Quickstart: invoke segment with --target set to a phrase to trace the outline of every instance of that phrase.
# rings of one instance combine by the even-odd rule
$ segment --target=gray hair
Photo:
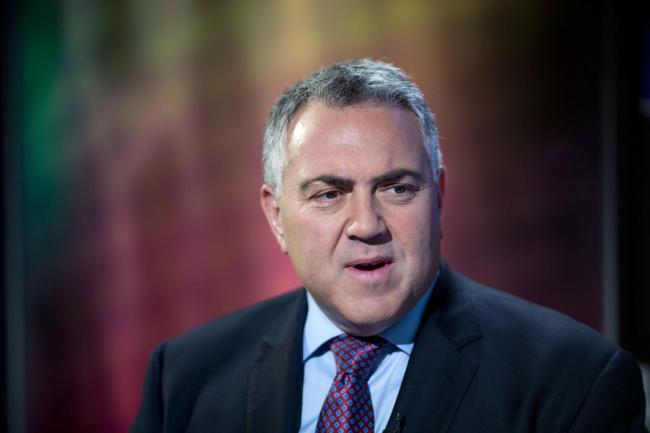
[[[277,196],[282,196],[282,171],[286,163],[284,144],[289,123],[299,108],[311,101],[318,101],[334,107],[343,107],[366,103],[406,108],[413,112],[417,117],[421,126],[427,154],[431,164],[434,180],[438,180],[442,165],[442,157],[435,120],[425,101],[423,94],[402,70],[389,63],[367,59],[357,59],[334,64],[323,68],[286,89],[282,96],[277,100],[272,108],[266,123],[263,142],[263,157],[264,181],[272,187]]]

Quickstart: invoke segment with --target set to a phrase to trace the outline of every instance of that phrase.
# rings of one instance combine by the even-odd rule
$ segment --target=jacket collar
[[[256,350],[252,362],[248,385],[246,431],[251,433],[262,431],[272,433],[299,431],[302,396],[303,371],[302,366],[302,334],[307,311],[305,292],[303,288],[295,293],[295,297],[286,310],[282,310],[279,319],[269,324],[269,330]]]
[[[460,276],[450,271],[445,263],[441,262],[440,276],[421,322],[413,351],[386,431],[410,433],[428,431],[447,432],[457,411],[479,367],[477,363],[464,355],[461,350],[482,339],[482,333],[471,299]]]

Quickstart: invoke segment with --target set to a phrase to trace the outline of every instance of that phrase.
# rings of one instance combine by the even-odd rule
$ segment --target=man
[[[583,325],[564,316],[478,284],[450,270],[440,258],[440,216],[445,180],[435,123],[420,91],[400,70],[390,64],[363,59],[332,65],[315,73],[288,89],[271,110],[264,137],[265,182],[261,189],[261,205],[282,251],[288,254],[304,288],[225,317],[157,347],[147,374],[142,405],[131,432],[422,432],[644,432],[644,401],[639,370],[631,356]]]

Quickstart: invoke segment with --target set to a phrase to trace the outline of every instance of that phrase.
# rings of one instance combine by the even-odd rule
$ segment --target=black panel
[[[618,158],[619,238],[619,315],[620,343],[640,360],[650,363],[650,111],[646,92],[650,89],[649,50],[650,22],[647,3],[634,7],[630,5],[618,6],[611,18],[615,29],[616,47],[616,61],[618,76],[616,84],[618,113],[617,124]]]

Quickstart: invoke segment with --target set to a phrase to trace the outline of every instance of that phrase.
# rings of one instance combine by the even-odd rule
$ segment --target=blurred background
[[[300,286],[287,258],[280,253],[258,206],[262,131],[267,112],[285,87],[321,66],[356,56],[394,61],[419,84],[437,118],[448,176],[443,215],[443,253],[450,266],[480,281],[563,312],[608,335],[644,362],[650,362],[650,183],[645,171],[650,161],[650,29],[647,6],[615,6],[614,1],[570,2],[556,0],[360,1],[78,1],[27,2],[9,2],[4,18],[4,174],[5,280],[2,295],[2,383],[5,394],[0,430],[12,433],[125,432],[135,416],[148,357],[156,344],[210,319]]]

